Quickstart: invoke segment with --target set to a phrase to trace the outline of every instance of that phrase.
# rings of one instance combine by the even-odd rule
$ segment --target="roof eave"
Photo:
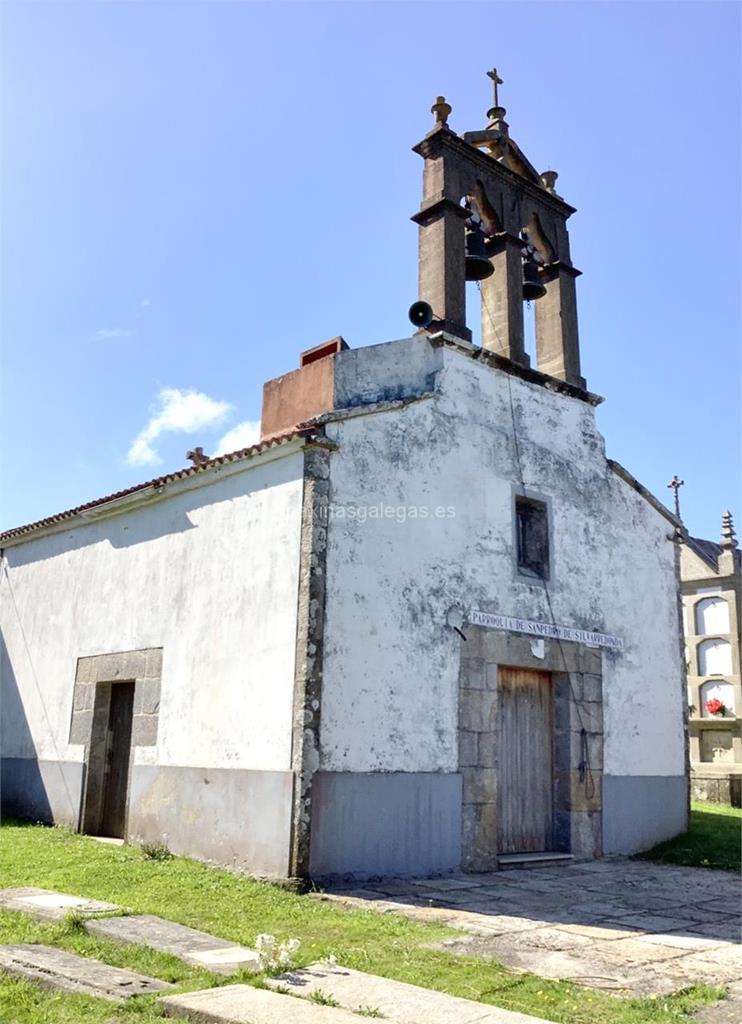
[[[8,548],[30,540],[76,528],[86,523],[124,513],[133,508],[153,503],[180,491],[195,489],[210,484],[217,476],[222,477],[246,470],[250,464],[261,464],[291,455],[310,445],[321,445],[335,447],[332,443],[318,435],[317,431],[304,429],[271,438],[254,446],[211,459],[202,465],[187,467],[147,482],[107,498],[103,498],[30,524],[12,529],[0,534],[0,547]]]

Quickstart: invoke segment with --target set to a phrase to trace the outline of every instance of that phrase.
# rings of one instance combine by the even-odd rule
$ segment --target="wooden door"
[[[124,838],[128,789],[134,690],[134,682],[114,683],[111,687],[103,800],[99,834],[111,837]]]
[[[498,670],[497,748],[498,754],[497,800],[498,853],[542,852],[551,849],[552,837],[553,741],[551,677],[548,673],[525,669],[502,667]]]

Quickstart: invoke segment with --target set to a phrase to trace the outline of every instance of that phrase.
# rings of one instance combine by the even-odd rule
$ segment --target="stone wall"
[[[462,643],[459,700],[459,765],[463,780],[463,824],[462,851],[464,868],[474,871],[491,870],[497,866],[497,779],[498,757],[496,733],[498,666],[525,668],[551,673],[554,729],[553,764],[553,846],[555,851],[572,853],[576,858],[594,858],[602,854],[603,701],[602,696],[602,659],[600,650],[565,641],[546,640],[535,642],[524,636],[473,626],[465,626],[466,643]]]
[[[691,776],[691,795],[693,800],[732,805],[734,807],[742,807],[742,771],[739,766],[725,771],[720,766],[715,770],[710,770],[705,766],[698,765],[694,767]]]

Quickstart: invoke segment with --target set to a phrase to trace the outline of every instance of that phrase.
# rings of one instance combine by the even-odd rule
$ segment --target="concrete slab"
[[[33,944],[0,946],[0,971],[51,989],[83,994],[120,1002],[137,995],[154,993],[173,988],[170,984],[123,969],[115,967],[52,947]]]
[[[742,942],[742,930],[739,919],[732,918],[721,921],[701,924],[681,929],[672,929],[674,931],[697,936],[737,943]]]
[[[393,980],[334,965],[318,963],[307,968],[288,972],[266,982],[269,986],[286,988],[293,994],[307,998],[318,992],[331,997],[342,1007],[355,1012],[372,1010],[396,1024],[544,1024],[544,1020]]]
[[[660,915],[640,913],[636,914],[622,915],[618,920],[606,920],[607,927],[625,928],[649,933],[688,932],[691,928],[695,932],[692,919],[685,919],[677,917],[668,917]]]
[[[230,985],[222,987],[162,998],[157,1002],[166,1017],[184,1017],[198,1024],[360,1024],[363,1018],[339,1008],[314,1003],[246,985]]]
[[[642,944],[650,945],[655,944],[684,950],[689,952],[709,950],[713,951],[728,945],[724,940],[684,934],[638,934],[636,941]]]
[[[98,914],[115,912],[119,909],[116,905],[97,900],[60,893],[36,887],[20,887],[0,889],[0,909],[4,910],[24,912],[40,920],[61,920],[71,911],[83,914]]]
[[[461,876],[422,880],[417,883],[413,883],[413,889],[418,889],[427,892],[445,892],[472,889],[479,889],[478,883],[461,877]]]
[[[637,939],[629,938],[594,943],[590,954],[614,963],[629,966],[639,963],[661,962],[683,956],[687,953],[683,949],[662,944],[641,943]]]
[[[690,954],[691,955],[669,961],[662,966],[662,970],[670,977],[682,982],[689,983],[688,979],[694,979],[694,984],[725,985],[729,983],[742,981],[742,956],[738,955],[736,959],[726,960],[720,959],[713,961],[704,955]]]
[[[431,946],[457,955],[474,956],[495,960],[512,970],[527,971],[542,977],[573,981],[579,984],[624,995],[636,994],[633,977],[628,973],[625,965],[593,954],[591,943],[587,939],[584,948],[582,943],[564,946],[557,937],[541,943],[526,941],[542,934],[537,931],[489,938],[471,938],[445,941]]]
[[[709,900],[705,900],[698,906],[711,910],[716,910],[723,913],[729,913],[736,914],[739,900],[732,900],[715,897]]]
[[[539,928],[546,926],[548,922],[541,920],[524,917],[517,917],[499,914],[487,915],[468,915],[458,914],[450,922],[455,925],[462,924],[467,925],[466,930],[472,930],[470,926],[477,926],[480,934],[507,934]]]
[[[736,965],[740,977],[739,981],[742,986],[742,946],[735,944],[729,944],[724,946],[696,951],[693,957],[693,962],[705,961],[713,964]]]
[[[590,924],[583,925],[570,923],[564,924],[559,923],[554,926],[559,930],[588,937],[597,941],[604,941],[614,939],[618,940],[631,937],[636,937],[640,932],[631,928],[612,927]]]
[[[409,897],[417,895],[419,891],[414,882],[408,880],[390,879],[367,887],[378,893],[382,896],[396,896]]]
[[[255,950],[228,941],[152,915],[136,915],[92,920],[84,923],[85,930],[92,934],[117,942],[142,945],[176,956],[185,961],[221,974],[231,974],[240,969],[246,969],[256,972],[260,970],[259,956]]]
[[[512,951],[523,950],[534,952],[539,950],[554,951],[569,951],[592,943],[588,937],[572,934],[552,928],[542,928],[533,930],[510,933],[504,936],[469,936],[444,940],[429,944],[429,948],[445,951],[466,956],[479,956],[485,958],[501,959],[501,955],[506,948]]]

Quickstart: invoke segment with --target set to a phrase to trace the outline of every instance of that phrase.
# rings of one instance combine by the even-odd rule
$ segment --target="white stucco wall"
[[[551,597],[557,623],[615,634],[626,641],[623,653],[603,652],[606,774],[682,775],[684,767],[680,658],[671,524],[609,468],[592,406],[482,365],[456,350],[438,349],[420,377],[420,390],[435,386],[437,395],[395,410],[328,423],[328,434],[339,446],[331,461],[331,499],[335,512],[329,523],[321,766],[326,771],[455,771],[457,767],[457,705],[460,638],[446,624],[446,610],[455,605],[549,621],[549,611],[541,584],[518,576],[513,553],[512,489],[517,480],[510,389],[526,486],[550,502],[553,521]],[[387,346],[383,366],[405,362],[405,344],[418,362],[420,339]],[[374,507],[427,508],[426,519],[374,517]],[[374,378],[372,350],[366,350],[364,373]],[[360,506],[363,510],[350,518],[349,507]],[[394,397],[389,383],[380,397]]]
[[[68,745],[77,657],[152,647],[164,648],[158,746],[136,749],[137,763],[287,771],[290,767],[291,725],[295,653],[303,456],[298,450],[278,457],[273,452],[169,485],[159,501],[6,548],[1,582],[0,623],[8,654],[3,682],[2,753],[4,757],[31,757],[56,761],[82,761],[84,747]]]

